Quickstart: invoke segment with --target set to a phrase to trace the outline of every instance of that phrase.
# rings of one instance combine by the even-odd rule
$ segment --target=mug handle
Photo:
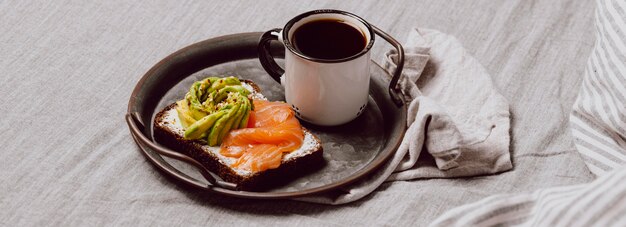
[[[375,26],[370,24],[373,30],[376,34],[384,39],[393,46],[397,51],[398,55],[396,65],[396,69],[391,79],[388,91],[391,98],[398,107],[403,105],[402,97],[401,99],[402,94],[401,90],[398,85],[400,77],[401,77],[404,64],[404,50],[401,44],[391,36]]]
[[[265,32],[261,37],[257,49],[258,53],[258,57],[263,67],[273,79],[279,83],[281,83],[280,77],[285,73],[285,70],[280,67],[276,62],[272,56],[270,52],[270,47],[271,41],[279,40],[279,36],[282,29],[276,28]]]

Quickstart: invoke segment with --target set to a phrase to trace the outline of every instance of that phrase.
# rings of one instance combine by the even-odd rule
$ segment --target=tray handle
[[[397,106],[402,106],[403,104],[401,97],[402,93],[398,85],[400,77],[401,77],[404,64],[404,50],[401,44],[390,35],[375,26],[371,24],[370,25],[376,34],[384,39],[392,45],[396,49],[398,54],[396,70],[395,71],[390,82],[388,91],[391,98]]]
[[[143,130],[139,129],[143,126],[139,117],[138,113],[126,113],[126,119],[128,126],[129,124],[130,131],[134,139],[141,144],[155,151],[159,154],[165,156],[179,160],[189,164],[195,167],[209,183],[209,187],[213,186],[217,186],[228,189],[236,189],[236,184],[219,180],[214,177],[204,166],[197,161],[187,156],[154,143],[143,134]],[[191,185],[197,185],[197,183],[187,177],[182,176],[172,169],[164,167],[162,169],[178,179]]]

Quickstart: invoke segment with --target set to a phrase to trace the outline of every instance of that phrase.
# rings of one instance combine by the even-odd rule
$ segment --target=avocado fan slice
[[[220,145],[224,138],[230,130],[237,129],[238,125],[239,127],[239,123],[238,121],[243,117],[244,113],[245,109],[246,111],[245,103],[239,102],[237,102],[237,108],[232,109],[231,112],[235,114],[231,116],[230,115],[228,121],[224,128],[220,131],[218,138],[218,145],[219,143]]]
[[[245,110],[244,108],[243,113],[241,117],[242,118],[237,121],[238,122],[237,129],[245,128],[247,126],[250,112],[251,110],[251,104],[249,99],[245,97],[244,97],[242,101],[244,104]]]
[[[250,91],[243,86],[238,78],[234,77],[226,77],[222,78],[214,77],[209,77],[192,84],[184,99],[177,102],[177,111],[182,125],[185,130],[184,139],[193,139],[206,138],[209,145],[214,146],[220,144],[230,130],[247,127],[250,112],[254,107],[249,98]]]
[[[202,134],[212,127],[217,120],[227,113],[227,111],[219,111],[212,114],[208,115],[197,121],[191,125],[185,130],[184,137],[186,139],[197,139],[201,138]]]
[[[183,128],[187,128],[191,125],[196,121],[193,117],[188,114],[190,114],[189,107],[187,102],[188,101],[183,99],[176,102],[177,103],[176,110],[178,114],[180,122],[183,127]]]

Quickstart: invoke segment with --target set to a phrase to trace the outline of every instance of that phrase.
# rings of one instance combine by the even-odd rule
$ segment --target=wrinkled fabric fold
[[[589,171],[600,178],[588,183],[539,189],[531,193],[493,195],[478,201],[460,206],[446,212],[434,221],[430,226],[615,226],[626,226],[626,152],[626,120],[621,119],[624,115],[625,99],[614,99],[610,97],[619,94],[626,86],[626,64],[622,64],[626,58],[626,48],[622,49],[611,47],[611,43],[626,45],[626,23],[614,24],[618,21],[626,21],[626,11],[616,11],[620,4],[626,6],[622,0],[596,0],[596,44],[590,54],[576,101],[573,105],[569,123],[576,148]],[[612,41],[604,37],[604,33],[611,32],[607,28],[619,30]],[[605,53],[610,53],[613,57],[605,58]],[[622,111],[609,111],[620,107]]]
[[[469,54],[455,38],[435,30],[425,29],[415,29],[410,32],[408,40],[405,44],[405,63],[400,85],[408,105],[407,131],[400,146],[394,156],[377,172],[359,181],[340,190],[313,197],[296,198],[301,201],[330,204],[343,204],[357,200],[369,194],[386,181],[411,180],[429,178],[463,177],[497,173],[510,170],[512,166],[509,150],[510,138],[509,134],[510,122],[509,106],[507,101],[497,90],[493,84],[490,76],[481,64]],[[382,65],[388,72],[393,72],[396,67],[397,51],[391,50],[385,54]]]

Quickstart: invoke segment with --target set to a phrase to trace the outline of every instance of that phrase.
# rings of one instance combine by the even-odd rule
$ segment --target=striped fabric
[[[586,70],[579,94],[570,117],[571,126],[576,146],[590,171],[600,177],[591,183],[580,185],[542,189],[530,194],[492,196],[476,203],[466,205],[450,210],[433,222],[431,226],[610,226],[626,226],[626,14],[626,0],[597,0],[596,18],[596,42],[592,53],[587,63]]]
[[[570,117],[572,132],[575,138],[575,143],[577,148],[591,172],[597,175],[602,175],[611,170],[626,165],[626,0],[612,0],[606,1],[598,0],[596,12],[596,41],[594,49],[587,64],[586,72],[579,95],[575,103]]]
[[[511,195],[501,195],[493,196],[475,203],[456,208],[447,212],[432,223],[431,226],[510,226],[514,225],[525,226],[626,226],[626,169],[621,169],[612,172],[588,184],[582,185],[549,188],[537,191],[531,194]]]

